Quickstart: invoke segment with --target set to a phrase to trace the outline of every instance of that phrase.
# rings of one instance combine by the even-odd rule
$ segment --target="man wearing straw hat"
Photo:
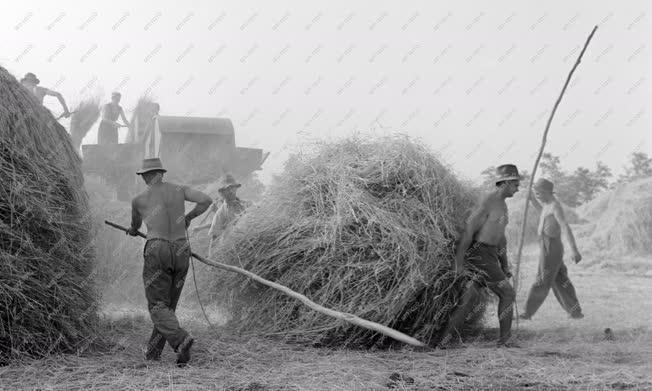
[[[29,72],[20,80],[21,84],[29,90],[36,98],[40,104],[43,104],[44,96],[52,96],[57,98],[62,107],[64,111],[62,116],[66,118],[70,117],[71,114],[65,101],[63,97],[59,92],[51,90],[47,88],[39,86],[40,81],[34,73]]]
[[[134,198],[132,202],[132,221],[128,234],[135,236],[143,221],[147,224],[147,239],[144,249],[144,260],[143,277],[148,308],[154,327],[147,347],[146,360],[158,360],[167,341],[177,354],[177,365],[183,366],[190,360],[190,349],[194,341],[187,331],[180,327],[175,311],[184,284],[184,280],[189,267],[190,249],[187,239],[186,230],[192,220],[206,211],[210,206],[212,199],[202,192],[163,181],[163,175],[166,171],[157,157],[143,160],[142,169],[137,172],[148,186],[147,190]],[[197,203],[195,207],[186,216],[184,201]]]
[[[209,248],[209,258],[213,253],[213,245],[221,239],[229,230],[234,225],[235,221],[245,210],[249,206],[249,202],[243,201],[237,197],[236,193],[241,184],[236,181],[232,175],[228,174],[223,178],[221,186],[218,190],[219,194],[223,198],[223,202],[218,206],[217,202],[212,204],[211,211],[215,213],[211,224],[203,225],[194,229],[193,232],[198,232],[209,227],[209,235],[210,239]]]
[[[534,315],[545,299],[551,288],[558,301],[571,318],[578,319],[584,318],[581,309],[574,287],[568,276],[567,269],[563,261],[564,249],[561,238],[563,233],[571,247],[571,258],[576,264],[582,259],[570,227],[565,218],[561,204],[554,195],[554,184],[550,181],[541,177],[533,186],[536,199],[531,199],[534,206],[541,213],[538,228],[540,247],[540,262],[536,281],[532,286],[527,299],[524,312],[520,315],[521,319],[528,320]]]
[[[469,265],[473,271],[473,277],[467,284],[460,303],[453,312],[437,346],[445,347],[452,334],[462,328],[465,320],[476,308],[482,287],[486,286],[499,297],[498,312],[500,331],[498,347],[518,347],[511,339],[511,327],[513,316],[513,305],[515,298],[515,292],[509,281],[511,274],[507,260],[505,229],[508,222],[508,212],[505,200],[513,196],[518,190],[521,178],[515,165],[505,164],[496,168],[495,189],[484,197],[476,207],[467,221],[467,225],[457,249],[455,260],[455,271],[460,276],[465,269],[465,263]]]

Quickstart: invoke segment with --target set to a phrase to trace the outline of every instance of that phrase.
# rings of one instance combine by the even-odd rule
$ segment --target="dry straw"
[[[90,246],[90,219],[80,166],[81,162],[66,131],[5,69],[0,67],[0,201],[0,307],[0,361],[26,355],[39,356],[58,351],[76,351],[92,336],[96,320],[96,303],[93,291],[93,252]]]
[[[100,115],[99,98],[95,97],[81,101],[75,108],[71,117],[70,130],[73,146],[76,151],[79,151],[80,146],[83,139],[97,121]]]
[[[469,186],[464,184],[424,146],[403,137],[373,139],[356,137],[337,142],[316,144],[310,151],[293,155],[286,164],[284,172],[276,178],[258,205],[239,220],[232,234],[224,240],[219,261],[238,265],[264,278],[277,282],[305,295],[319,304],[391,327],[426,342],[436,335],[458,300],[462,279],[456,282],[451,267],[455,244],[473,200]],[[284,334],[291,337],[308,338],[321,343],[355,346],[370,346],[385,343],[383,336],[322,315],[302,306],[299,302],[240,277],[218,272],[205,281],[215,300],[225,301],[234,296],[235,324],[240,331],[267,334]]]

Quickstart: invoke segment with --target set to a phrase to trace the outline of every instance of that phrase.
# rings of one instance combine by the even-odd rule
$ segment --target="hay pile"
[[[0,200],[0,317],[0,361],[22,356],[42,356],[51,352],[76,350],[91,336],[96,320],[96,305],[93,287],[93,252],[90,246],[90,219],[80,166],[81,162],[65,130],[5,69],[0,67]]]
[[[303,294],[320,304],[398,329],[427,342],[445,322],[459,295],[461,284],[455,284],[451,267],[456,240],[474,200],[469,187],[458,180],[451,171],[423,146],[404,138],[361,139],[351,138],[339,142],[316,145],[313,151],[293,155],[286,164],[284,172],[276,178],[258,205],[241,218],[230,237],[225,238],[222,249],[223,261],[239,265],[267,279],[275,281]],[[233,275],[218,274],[210,283],[218,301],[230,294],[235,295],[234,307],[241,309],[234,323],[242,332],[277,333],[292,337],[306,338],[326,344],[370,346],[387,342],[377,334],[322,315],[279,293]]]
[[[595,227],[591,237],[592,244],[599,250],[614,255],[637,254],[645,255],[652,253],[652,194],[652,178],[643,179],[621,185],[610,194],[607,206],[602,214],[595,221]]]
[[[88,132],[98,119],[100,115],[99,97],[95,97],[89,99],[83,100],[73,109],[73,113],[71,117],[70,132],[74,149],[78,152],[80,151],[81,142]]]

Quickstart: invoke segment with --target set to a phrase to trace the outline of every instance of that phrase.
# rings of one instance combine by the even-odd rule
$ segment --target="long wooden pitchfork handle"
[[[298,300],[310,308],[325,315],[349,322],[358,326],[381,333],[394,339],[418,347],[427,347],[427,345],[412,337],[386,326],[370,321],[361,318],[355,315],[341,312],[324,307],[312,301],[305,296],[277,283],[265,279],[251,272],[234,266],[221,263],[205,258],[191,251],[191,256],[203,263],[210,266],[244,275],[262,284],[285,293],[285,294]],[[128,229],[115,223],[105,220],[106,224],[127,233]],[[137,230],[136,235],[146,239],[146,235]]]

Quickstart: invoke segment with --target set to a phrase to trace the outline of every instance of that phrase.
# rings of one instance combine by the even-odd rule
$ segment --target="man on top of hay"
[[[567,269],[563,261],[564,250],[561,238],[563,232],[571,248],[571,259],[577,264],[582,258],[579,252],[570,227],[565,218],[561,204],[554,195],[554,186],[551,181],[541,178],[534,184],[534,193],[537,199],[531,198],[531,201],[536,209],[541,212],[538,228],[540,247],[540,262],[536,281],[532,286],[526,302],[524,313],[520,315],[520,319],[529,320],[534,315],[545,299],[551,287],[560,304],[573,319],[583,319],[581,308],[574,288],[568,276]]]
[[[458,247],[455,260],[455,269],[458,276],[464,271],[466,262],[479,272],[468,283],[462,297],[461,302],[453,312],[438,345],[444,347],[450,339],[453,332],[461,329],[466,317],[474,310],[480,296],[480,289],[485,286],[492,290],[499,298],[498,313],[500,328],[499,347],[519,347],[511,340],[511,327],[513,315],[513,305],[515,298],[515,292],[509,281],[511,274],[507,260],[505,229],[508,222],[508,211],[505,199],[513,196],[518,190],[521,178],[515,165],[507,164],[497,167],[496,171],[495,190],[483,197],[468,219],[466,228]]]
[[[210,227],[209,232],[210,241],[209,246],[209,258],[213,253],[213,245],[220,240],[226,234],[233,225],[238,217],[242,214],[249,205],[249,203],[238,198],[236,194],[237,190],[242,185],[234,179],[232,175],[227,174],[223,180],[221,187],[217,190],[223,199],[218,208],[218,203],[214,202],[211,206],[211,212],[215,212],[213,219],[211,224],[202,225],[195,228],[192,232],[198,232]]]
[[[144,250],[144,262],[143,277],[148,308],[154,327],[147,347],[146,360],[158,360],[167,341],[177,354],[177,365],[183,366],[190,360],[190,349],[194,341],[187,331],[181,328],[175,313],[189,265],[190,249],[187,239],[186,230],[192,220],[206,211],[210,206],[212,201],[210,197],[202,192],[163,181],[165,171],[159,158],[143,159],[143,168],[137,172],[148,185],[148,189],[134,198],[132,202],[132,221],[128,234],[135,236],[143,221],[147,224],[147,239]],[[185,216],[185,201],[197,203],[195,207]]]
[[[44,96],[52,96],[57,98],[61,105],[64,111],[62,116],[66,118],[70,117],[71,114],[65,101],[63,97],[59,92],[51,90],[47,88],[39,86],[40,81],[34,73],[29,72],[20,80],[21,84],[29,90],[36,98],[40,104],[43,104]]]

